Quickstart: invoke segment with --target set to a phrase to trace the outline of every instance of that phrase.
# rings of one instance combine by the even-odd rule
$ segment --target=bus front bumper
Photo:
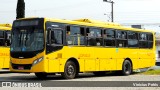
[[[11,63],[10,66],[10,71],[17,72],[26,72],[30,73],[41,72],[48,72],[48,68],[46,66],[45,68],[45,63],[43,62],[41,62],[35,65],[31,64],[17,64]]]

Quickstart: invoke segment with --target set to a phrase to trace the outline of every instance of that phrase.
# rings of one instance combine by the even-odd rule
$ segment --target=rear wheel
[[[66,79],[71,79],[75,78],[75,77],[77,74],[78,73],[77,70],[76,64],[72,61],[68,61],[65,66],[64,71],[64,73],[61,73],[62,77]]]
[[[129,60],[125,60],[123,63],[122,72],[123,75],[130,75],[132,72],[132,65],[130,61]]]
[[[45,79],[47,77],[47,73],[39,72],[40,73],[35,73],[36,76],[40,79]]]

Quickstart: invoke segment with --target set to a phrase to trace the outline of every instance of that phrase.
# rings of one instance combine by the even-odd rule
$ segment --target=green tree
[[[25,4],[24,0],[18,0],[17,5],[16,13],[17,13],[16,19],[20,18],[24,18],[25,16]]]

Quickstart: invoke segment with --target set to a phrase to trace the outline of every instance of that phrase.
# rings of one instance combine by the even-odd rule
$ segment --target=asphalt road
[[[45,79],[42,81],[46,80],[47,81],[160,81],[160,76],[158,75],[141,75],[138,73],[133,74],[128,76],[124,76],[113,74],[108,74],[104,76],[95,76],[94,74],[90,73],[82,73],[84,74],[80,74],[77,78],[73,79],[71,79],[67,80],[62,78],[60,74],[54,75],[50,75]],[[41,80],[37,78],[34,74],[35,73],[28,74],[30,73],[11,73],[8,71],[2,71],[4,72],[0,72],[0,81],[41,81]]]
[[[157,87],[117,87],[104,87],[102,82],[100,81],[108,81],[103,83],[106,83],[108,85],[110,83],[114,83],[112,82],[113,80],[116,86],[116,82],[118,82],[118,84],[122,84],[123,86],[124,81],[128,81],[129,82],[125,82],[125,84],[130,83],[129,81],[135,82],[140,83],[147,83],[145,82],[141,82],[144,81],[151,82],[156,81],[160,81],[160,76],[158,75],[141,75],[138,73],[133,74],[128,76],[122,76],[114,74],[108,74],[104,76],[95,76],[91,73],[88,73],[80,74],[77,78],[68,80],[63,79],[59,74],[55,76],[50,76],[46,79],[42,80],[38,79],[32,72],[31,74],[25,73],[11,73],[8,71],[0,71],[0,81],[10,82],[11,81],[31,82],[35,82],[49,84],[53,82],[54,82],[54,87],[46,87],[45,86],[46,90],[52,90],[54,88],[56,90],[72,90],[70,89],[77,90],[82,90],[80,89],[89,90],[98,90],[96,89],[103,90],[109,89],[114,90],[125,90],[123,89],[132,90],[151,90],[160,90],[160,82],[158,82],[159,86]],[[32,89],[43,90],[42,88],[33,88],[32,86]],[[63,84],[70,84],[70,86],[66,86]],[[101,86],[97,87],[99,86],[95,86],[99,84]],[[56,85],[60,85],[59,86],[55,87]],[[79,87],[82,85],[84,87]],[[26,90],[27,90],[30,88],[26,88]],[[7,88],[3,88],[2,90],[5,89]],[[78,84],[79,86],[75,86]],[[75,84],[76,82],[77,84]],[[61,86],[62,84],[62,88]],[[17,90],[16,88],[15,90]],[[84,82],[85,81],[87,82]],[[1,90],[1,88],[0,89]]]
[[[153,67],[152,67],[148,69],[142,69],[135,71],[137,72],[133,74],[128,76],[122,76],[115,74],[108,74],[104,76],[95,76],[94,74],[90,73],[82,73],[82,74],[80,73],[78,77],[74,79],[66,80],[61,77],[62,76],[58,74],[56,75],[51,75],[47,78],[43,80],[50,81],[160,81],[160,76],[158,75],[140,75],[139,72],[144,72],[151,69],[153,70],[160,69],[160,66],[155,66]],[[8,70],[0,70],[0,81],[38,81],[36,80],[41,81],[33,74],[35,73],[12,73]]]

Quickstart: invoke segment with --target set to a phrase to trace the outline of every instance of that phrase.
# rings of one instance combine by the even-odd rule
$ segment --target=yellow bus
[[[61,74],[64,78],[68,79],[72,79],[80,73],[87,72],[92,72],[96,75],[100,75],[105,74],[106,71],[118,71],[125,75],[130,75],[134,69],[144,68],[151,67],[155,65],[155,36],[153,31],[147,30],[138,29],[125,27],[115,23],[111,23],[92,20],[88,19],[70,20],[57,19],[41,18],[22,18],[24,19],[15,20],[12,27],[11,48],[11,59],[10,70],[17,72],[25,72],[34,73],[39,78],[44,78],[51,74],[57,74],[57,73]]]
[[[0,69],[9,69],[10,54],[10,44],[11,32],[10,34],[11,28],[11,24],[0,24]]]

